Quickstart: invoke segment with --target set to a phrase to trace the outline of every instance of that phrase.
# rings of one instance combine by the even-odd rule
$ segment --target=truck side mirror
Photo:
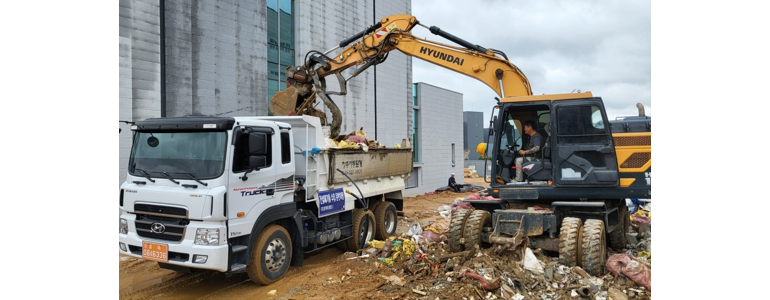
[[[263,168],[267,165],[266,156],[262,155],[253,155],[249,157],[249,166],[250,168],[258,170]]]
[[[265,156],[267,153],[267,134],[260,132],[253,132],[249,133],[248,146],[248,151],[250,155],[255,156],[253,155]]]

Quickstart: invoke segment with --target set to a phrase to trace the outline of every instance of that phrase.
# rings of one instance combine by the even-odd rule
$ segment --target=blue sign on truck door
[[[341,188],[337,189],[318,192],[319,198],[319,216],[323,217],[324,216],[343,211],[345,207],[345,199],[344,190]]]

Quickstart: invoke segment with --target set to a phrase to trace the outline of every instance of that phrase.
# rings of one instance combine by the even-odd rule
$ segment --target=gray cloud
[[[637,114],[636,102],[644,103],[647,114],[651,115],[651,12],[650,1],[481,1],[470,4],[466,1],[436,1],[414,0],[412,13],[426,26],[435,26],[473,43],[505,52],[511,61],[521,69],[529,79],[535,94],[568,93],[576,89],[587,91],[603,98],[610,118]],[[424,82],[454,90],[464,94],[464,110],[483,111],[488,119],[496,94],[485,85],[468,77],[441,68],[417,59],[413,59],[414,82]],[[418,26],[412,31],[415,35],[448,44],[452,43]]]

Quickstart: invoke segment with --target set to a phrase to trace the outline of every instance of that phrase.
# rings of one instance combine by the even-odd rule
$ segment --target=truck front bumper
[[[192,221],[187,226],[183,237],[181,241],[169,241],[143,237],[138,235],[135,228],[133,215],[124,215],[120,217],[127,219],[129,224],[129,232],[126,234],[119,234],[119,243],[126,245],[124,251],[122,244],[119,248],[120,253],[137,258],[143,258],[142,252],[143,242],[147,242],[155,244],[167,245],[168,257],[167,264],[198,269],[203,269],[214,270],[224,272],[228,271],[228,265],[229,249],[227,244],[227,240],[221,237],[226,236],[227,230],[225,226],[214,226],[201,222]],[[219,229],[220,234],[219,245],[194,245],[195,235],[198,228]],[[207,256],[205,263],[195,263],[194,257],[203,255]]]

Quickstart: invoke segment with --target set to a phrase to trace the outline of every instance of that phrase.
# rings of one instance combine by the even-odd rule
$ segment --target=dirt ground
[[[119,254],[119,268],[120,272],[119,295],[121,299],[410,299],[425,298],[412,291],[412,285],[400,286],[387,283],[388,276],[394,275],[394,269],[375,263],[374,259],[345,259],[350,256],[333,246],[315,254],[306,256],[304,267],[290,267],[283,279],[269,286],[260,286],[251,282],[246,273],[230,275],[209,271],[187,274],[159,268],[156,263]],[[404,199],[404,216],[399,218],[397,233],[406,232],[413,221],[417,220],[424,226],[434,221],[442,219],[437,210],[440,205],[451,205],[456,198],[464,197],[471,193],[442,192],[434,195],[423,195]],[[431,287],[450,287],[430,292],[430,299],[462,299],[456,291],[463,287],[454,287],[446,283],[447,277],[437,276],[443,282],[432,282]],[[483,178],[465,178],[465,183],[484,185]],[[424,286],[423,290],[428,290],[431,286]]]

